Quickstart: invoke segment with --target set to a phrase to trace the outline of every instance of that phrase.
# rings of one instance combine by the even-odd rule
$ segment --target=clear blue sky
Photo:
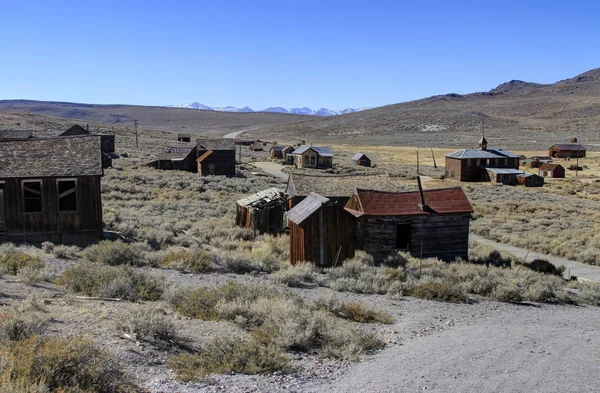
[[[600,66],[600,1],[417,1],[247,1],[152,1],[97,1],[22,1],[0,0],[0,99],[28,99],[99,103],[118,103],[148,105],[176,105],[196,101],[212,106],[250,106],[256,110],[271,106],[343,109],[391,104],[438,94],[486,91],[511,78],[550,84]]]

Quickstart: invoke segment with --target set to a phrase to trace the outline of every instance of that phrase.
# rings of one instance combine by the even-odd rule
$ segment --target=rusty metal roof
[[[273,187],[256,193],[236,201],[238,205],[248,207],[253,207],[265,203],[269,203],[275,200],[283,200],[284,195],[283,191],[277,188]]]
[[[393,216],[435,214],[472,213],[473,209],[464,192],[461,187],[454,187],[452,188],[424,190],[424,200],[429,209],[425,211],[420,207],[421,199],[418,191],[397,193],[383,192],[357,189],[354,196],[358,198],[361,208],[360,212],[346,207],[347,211],[356,216],[368,215],[385,216]]]
[[[298,225],[299,225],[314,213],[320,209],[323,204],[329,201],[329,199],[318,194],[313,192],[311,192],[307,197],[286,213],[288,220]]]

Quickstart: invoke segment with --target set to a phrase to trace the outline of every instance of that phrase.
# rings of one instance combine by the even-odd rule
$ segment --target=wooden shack
[[[228,177],[234,177],[236,172],[235,166],[236,162],[235,141],[232,139],[203,139],[197,141],[197,155],[198,173],[203,176],[212,175],[224,175]]]
[[[303,145],[299,147],[291,153],[294,157],[294,165],[298,168],[331,168],[332,166],[333,155],[331,151],[328,147],[310,146]]]
[[[523,173],[525,174],[517,175],[517,181],[519,185],[522,185],[526,187],[542,187],[544,184],[544,178],[535,174],[527,173]]]
[[[280,233],[284,227],[284,216],[286,208],[286,200],[283,191],[277,188],[270,188],[236,201],[236,225],[245,228],[251,229],[256,233],[260,234],[264,233],[275,234]]]
[[[188,133],[179,133],[178,132],[177,137],[178,142],[186,143],[190,143],[191,141],[191,135]]]
[[[371,167],[371,160],[363,153],[357,153],[353,156],[352,161],[353,165],[358,166]]]
[[[0,242],[37,243],[48,241],[58,244],[70,244],[85,245],[99,241],[103,234],[101,188],[100,178],[103,174],[101,146],[101,137],[93,135],[66,137],[40,138],[10,141],[0,141]]]
[[[252,151],[264,151],[264,146],[262,142],[252,142],[254,143],[250,144],[249,149]]]
[[[517,176],[523,174],[524,172],[516,169],[508,168],[485,168],[488,176],[488,180],[493,183],[508,185],[517,185]]]
[[[195,146],[193,147],[178,146],[176,147],[170,147],[168,152],[160,154],[156,160],[150,162],[145,165],[162,170],[177,170],[190,172],[194,173],[198,173],[198,165],[196,161],[197,150]]]
[[[562,158],[582,158],[586,156],[586,148],[580,144],[574,143],[568,144],[556,144],[550,147],[548,153],[549,157]]]
[[[102,164],[103,168],[112,167],[112,159],[115,154],[115,135],[105,134],[92,134],[86,129],[76,124],[58,136],[71,136],[94,135],[99,135],[101,138]]]
[[[356,249],[362,249],[373,256],[377,264],[383,262],[387,256],[392,255],[399,251],[407,251],[413,256],[427,258],[438,258],[445,261],[453,261],[459,258],[468,260],[469,223],[473,210],[461,187],[450,188],[398,193],[392,193],[358,189],[350,199],[345,209],[358,219],[356,239],[357,239]]]
[[[565,169],[562,165],[558,164],[543,164],[538,168],[539,170],[539,175],[543,177],[554,178],[564,178],[565,176]]]
[[[356,220],[353,216],[340,207],[338,203],[334,202],[316,193],[310,193],[306,198],[286,214],[290,231],[290,260],[292,264],[303,261],[312,262],[321,267],[329,267],[335,264],[340,264],[346,259],[354,256],[356,241],[356,234],[355,230]]]
[[[286,159],[287,155],[295,150],[293,147],[289,146],[279,146],[275,145],[270,148],[270,158],[273,159]]]

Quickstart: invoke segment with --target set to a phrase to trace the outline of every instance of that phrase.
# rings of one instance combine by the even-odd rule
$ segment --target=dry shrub
[[[254,340],[231,339],[215,339],[203,348],[201,352],[193,354],[183,354],[170,357],[167,364],[175,373],[180,380],[187,381],[197,381],[207,375],[231,372],[247,374],[259,374],[287,370],[289,359],[281,353],[279,348],[262,345]]]
[[[154,301],[160,299],[164,291],[164,283],[158,278],[149,274],[137,272],[131,268],[126,266],[115,267],[98,265],[87,264],[72,267],[63,272],[57,280],[58,284],[66,286],[70,290],[77,293],[81,293],[90,296],[98,296],[110,298],[116,298],[133,301],[142,300]]]
[[[72,259],[76,258],[81,251],[80,247],[72,245],[55,245],[52,252],[56,258],[67,259]]]
[[[36,335],[41,333],[46,323],[47,322],[35,314],[30,312],[20,312],[16,310],[0,312],[0,342],[5,341],[16,341],[23,340],[31,336]]]
[[[212,270],[212,256],[206,251],[199,249],[174,249],[166,252],[163,258],[162,265],[165,267],[185,272],[200,273],[208,272]]]
[[[307,284],[317,282],[318,274],[319,274],[312,264],[306,262],[304,263],[298,263],[294,265],[291,265],[272,274],[272,278],[277,282],[287,285],[289,287],[301,287]]]
[[[393,318],[389,313],[382,311],[369,308],[363,304],[355,301],[349,302],[343,302],[333,297],[329,298],[319,298],[313,301],[313,307],[321,310],[328,311],[340,318],[360,323],[372,323],[393,324]]]
[[[82,337],[71,337],[43,339],[38,336],[33,336],[24,340],[18,341],[4,341],[0,347],[0,383],[3,391],[12,391],[35,392],[88,392],[111,393],[142,392],[113,360],[111,356],[99,349],[90,341]]]
[[[89,261],[112,266],[120,265],[143,266],[149,264],[145,258],[144,250],[142,246],[138,244],[128,244],[121,241],[110,241],[106,240],[85,249],[82,254],[84,258]]]
[[[0,254],[0,273],[16,275],[23,269],[27,268],[30,269],[42,269],[44,265],[37,256],[32,256],[24,252],[14,249]]]
[[[118,329],[127,333],[135,335],[136,339],[154,344],[160,347],[167,347],[179,343],[179,337],[173,323],[163,310],[152,307],[143,307],[132,312],[123,319]]]
[[[416,297],[429,300],[434,300],[458,303],[463,303],[468,301],[467,297],[460,287],[451,284],[447,282],[421,282],[414,285],[410,291],[410,295]]]

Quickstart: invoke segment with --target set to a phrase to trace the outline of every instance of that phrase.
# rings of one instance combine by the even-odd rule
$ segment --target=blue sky
[[[378,106],[416,99],[437,94],[486,91],[505,81],[516,79],[542,83],[552,83],[600,66],[600,2],[588,1],[350,1],[170,1],[18,1],[0,0],[0,99],[30,99],[96,103],[118,103],[148,105],[176,105],[196,101],[213,106],[248,106],[258,109],[274,106],[342,109]]]

